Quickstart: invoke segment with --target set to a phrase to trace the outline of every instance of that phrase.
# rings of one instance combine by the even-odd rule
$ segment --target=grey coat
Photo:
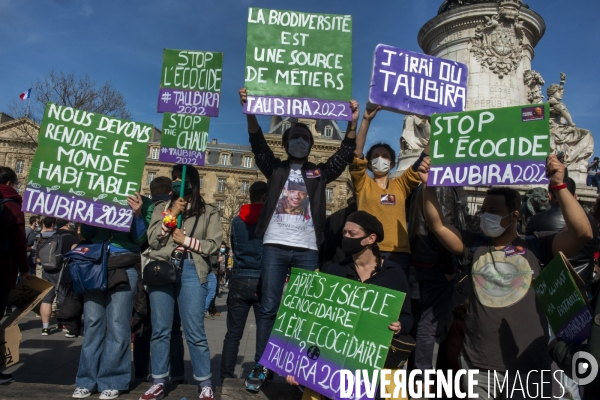
[[[216,207],[210,205],[206,205],[205,212],[199,216],[199,220],[195,231],[193,237],[199,240],[201,245],[201,249],[200,253],[193,252],[191,253],[198,276],[202,284],[207,282],[207,275],[211,272],[210,256],[217,254],[223,237],[223,230],[219,213]],[[172,252],[177,246],[171,235],[162,238],[158,238],[162,231],[162,213],[165,208],[157,205],[153,212],[152,218],[148,230],[148,241],[151,249],[149,258],[155,260],[165,260],[170,261]],[[186,235],[191,235],[196,217],[185,219],[183,223],[185,229]]]

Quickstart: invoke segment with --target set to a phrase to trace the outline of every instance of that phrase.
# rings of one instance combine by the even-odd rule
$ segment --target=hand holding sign
[[[247,90],[244,86],[244,88],[241,88],[238,92],[240,97],[240,101],[241,105],[245,105],[243,104],[247,103]]]
[[[184,212],[187,206],[187,201],[180,197],[175,202],[172,209],[171,210],[171,214],[173,217],[177,217]]]
[[[137,192],[135,192],[135,196],[130,196],[127,198],[127,202],[133,211],[135,217],[137,217],[141,214],[141,210],[143,203],[140,194]]]
[[[363,116],[363,120],[370,122],[374,119],[377,114],[382,108],[381,106],[374,107],[372,106],[368,106],[365,110]]]
[[[565,165],[559,161],[557,156],[554,154],[552,154],[547,157],[546,173],[550,180],[550,186],[556,186],[560,185],[564,183],[565,173]]]
[[[417,171],[421,180],[424,184],[427,184],[428,176],[430,167],[430,163],[431,161],[429,156],[426,156],[423,160],[419,166]]]

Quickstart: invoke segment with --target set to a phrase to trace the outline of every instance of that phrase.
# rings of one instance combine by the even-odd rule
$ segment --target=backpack
[[[44,270],[49,273],[58,272],[62,269],[63,264],[62,247],[63,235],[55,233],[55,234],[48,238],[38,238],[37,257],[38,261]],[[44,243],[41,243],[43,239]],[[40,243],[41,247],[39,247]]]

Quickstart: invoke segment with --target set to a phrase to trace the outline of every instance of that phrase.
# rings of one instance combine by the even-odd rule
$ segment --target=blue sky
[[[243,84],[245,58],[247,6],[325,13],[351,14],[353,18],[353,97],[359,101],[362,110],[366,99],[373,51],[378,42],[421,52],[417,42],[417,33],[424,23],[435,16],[442,0],[380,0],[376,1],[304,0],[300,2],[265,0],[182,1],[133,0],[123,1],[57,0],[49,1],[0,0],[0,111],[7,111],[8,102],[30,87],[31,83],[51,70],[88,74],[99,83],[109,80],[123,93],[134,120],[161,126],[163,116],[156,111],[163,48],[204,50],[225,52],[220,118],[211,120],[210,137],[226,143],[247,143],[245,120],[238,102],[237,91]],[[528,5],[545,19],[547,26],[546,34],[537,47],[533,68],[541,72],[547,84],[558,83],[561,70],[567,74],[565,101],[577,125],[598,134],[600,130],[600,113],[592,108],[600,104],[599,53],[600,33],[598,26],[600,0],[529,0]],[[386,141],[398,149],[403,116],[383,111],[373,123],[367,144],[377,141]],[[261,118],[262,127],[268,128],[268,118]],[[596,153],[600,153],[600,144],[596,143]]]

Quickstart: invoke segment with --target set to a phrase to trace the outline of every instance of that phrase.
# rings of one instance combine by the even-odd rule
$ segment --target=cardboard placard
[[[545,184],[549,182],[545,172],[546,160],[550,149],[549,108],[548,104],[540,104],[435,115],[431,116],[431,167],[428,179],[428,186],[479,186],[502,185]]]
[[[584,287],[584,283],[563,253],[559,253],[532,282],[536,295],[557,338],[572,343],[580,344],[590,336],[593,317],[587,301],[579,289]]]
[[[464,64],[386,45],[380,43],[376,48],[374,54],[372,73],[368,99],[368,104],[381,106],[385,109],[405,114],[414,114],[422,116],[429,116],[436,113],[464,112],[467,99],[467,89],[468,67]]]
[[[31,277],[31,279],[21,281],[10,294],[9,301],[16,308],[9,317],[8,316],[0,326],[0,369],[10,366],[19,362],[19,347],[22,336],[17,323],[34,308],[53,287],[51,283],[36,277]]]
[[[205,159],[205,153],[208,140],[208,133],[210,122],[210,118],[196,115],[186,115],[180,114],[164,113],[161,138],[161,146],[159,158],[160,161],[182,164],[203,166]]]
[[[48,103],[45,110],[40,128],[37,151],[34,156],[23,198],[23,211],[80,222],[90,225],[122,231],[129,231],[133,215],[126,198],[139,190],[147,153],[147,144],[152,134],[152,125],[117,118]]]
[[[249,100],[244,106],[244,113],[323,119],[352,120],[352,114],[349,104],[352,94],[352,17],[348,15],[320,14],[257,8],[250,7],[248,17],[245,80]]]
[[[260,363],[282,376],[293,375],[297,382],[328,397],[339,399],[340,369],[373,371],[382,368],[386,359],[393,334],[388,328],[389,323],[398,320],[405,297],[404,293],[327,274],[293,268],[273,329]]]
[[[219,113],[221,83],[222,77],[223,53],[201,51],[164,49],[160,88],[157,109],[159,113],[166,112],[184,114],[188,114],[217,117]]]

